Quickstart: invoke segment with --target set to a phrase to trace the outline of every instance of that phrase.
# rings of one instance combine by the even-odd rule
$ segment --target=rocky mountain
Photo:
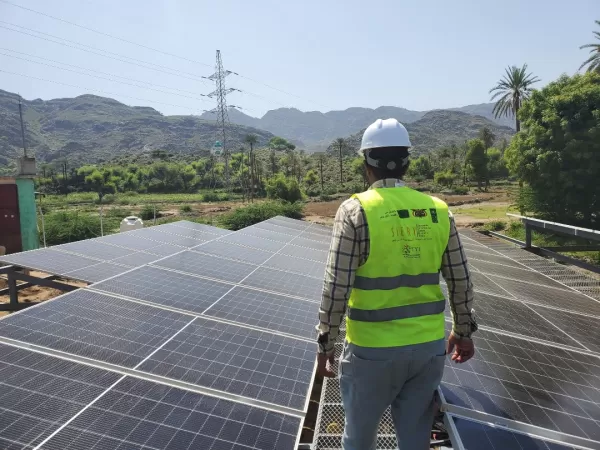
[[[514,133],[513,128],[497,125],[484,117],[471,115],[461,111],[441,110],[435,110],[427,113],[417,121],[406,124],[413,146],[414,154],[420,154],[438,148],[454,144],[459,145],[472,138],[476,138],[483,127],[488,127],[496,137],[496,142],[500,143],[503,138],[509,140]],[[351,147],[359,149],[362,136],[365,128],[349,137],[348,141]]]
[[[281,108],[269,111],[261,118],[252,117],[234,109],[230,110],[229,116],[232,123],[255,127],[266,130],[290,140],[298,146],[310,150],[320,150],[327,147],[335,138],[346,136],[364,128],[377,119],[393,117],[405,124],[412,123],[424,117],[429,111],[413,111],[402,108],[390,106],[383,106],[375,109],[354,107],[341,111],[331,111],[324,113],[316,111],[305,112],[292,108]],[[486,118],[497,125],[514,127],[512,119],[504,117],[496,119],[492,112],[494,103],[488,103],[449,109],[451,111],[457,111]],[[214,120],[214,114],[206,113],[200,117]]]
[[[91,95],[83,95],[75,98],[23,101],[23,108],[27,146],[40,162],[50,162],[57,159],[67,158],[71,166],[111,160],[116,157],[147,152],[158,149],[175,154],[198,154],[208,151],[216,139],[217,130],[214,121],[208,121],[196,116],[165,116],[150,107],[131,107],[112,99]],[[15,94],[0,90],[0,171],[12,167],[16,156],[22,154],[22,141],[17,98]],[[231,142],[236,148],[242,145],[244,137],[251,132],[259,136],[259,145],[265,145],[273,135],[267,131],[233,124],[230,135]]]

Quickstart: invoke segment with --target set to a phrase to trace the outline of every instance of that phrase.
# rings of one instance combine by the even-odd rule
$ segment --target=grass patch
[[[508,206],[510,207],[490,204],[492,205],[486,205],[461,208],[451,208],[454,215],[458,216],[463,215],[472,217],[476,219],[507,219],[506,213],[519,213],[513,206]]]
[[[180,208],[180,212],[185,214],[186,213],[191,213],[192,211],[192,207],[189,205],[182,205]]]

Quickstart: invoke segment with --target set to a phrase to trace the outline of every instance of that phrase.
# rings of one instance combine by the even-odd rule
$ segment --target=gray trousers
[[[390,407],[400,450],[428,450],[430,446],[430,434],[433,422],[434,392],[442,380],[445,358],[445,340],[406,347],[382,348],[365,348],[346,343],[340,363],[340,383],[342,400],[346,416],[344,433],[342,443],[344,450],[374,450],[376,446],[376,436],[381,417],[387,408]]]

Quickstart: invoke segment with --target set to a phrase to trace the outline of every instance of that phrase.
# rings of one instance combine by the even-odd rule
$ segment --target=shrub
[[[98,216],[74,211],[61,211],[50,213],[44,217],[44,225],[47,245],[55,245],[101,236],[101,231],[100,220]],[[40,241],[42,237],[40,234]]]
[[[226,214],[221,217],[221,223],[225,228],[236,231],[279,215],[297,219],[301,219],[303,205],[300,203],[294,203],[274,202],[272,201],[260,203],[238,208],[231,212]]]
[[[142,209],[138,215],[142,220],[153,220],[155,216],[155,208],[151,205],[147,205],[142,208]],[[161,216],[160,211],[156,210],[156,218],[162,217]]]
[[[303,196],[299,185],[295,179],[289,179],[281,174],[269,180],[266,187],[267,194],[268,198],[275,200],[281,200],[292,203],[302,200]]]
[[[449,170],[445,170],[447,171],[440,172],[436,172],[434,176],[434,182],[439,185],[447,187],[452,187],[457,178],[455,174]]]
[[[115,195],[111,194],[107,194],[102,197],[102,201],[100,202],[101,201],[97,198],[96,197],[95,203],[98,204],[102,203],[103,204],[112,204],[115,200],[116,199]]]
[[[454,193],[458,195],[467,195],[469,192],[469,187],[467,186],[457,186],[453,188]]]
[[[228,193],[224,193],[219,196],[220,201],[229,201],[230,199],[230,194]]]
[[[219,194],[215,192],[208,192],[204,194],[203,193],[202,201],[205,202],[218,202],[220,199]]]
[[[180,212],[183,213],[191,213],[192,211],[192,209],[190,205],[182,205],[180,208]]]
[[[494,220],[487,223],[484,228],[487,230],[498,232],[498,231],[502,231],[506,229],[506,222],[501,220]]]

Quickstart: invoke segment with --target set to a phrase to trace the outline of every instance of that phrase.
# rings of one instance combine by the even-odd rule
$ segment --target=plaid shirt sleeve
[[[332,239],[325,274],[321,306],[319,311],[318,340],[320,353],[329,353],[334,350],[334,345],[339,333],[340,325],[344,316],[357,269],[366,259],[369,249],[369,245],[366,222],[364,211],[357,199],[350,199],[341,204],[336,214],[332,235]]]
[[[472,313],[473,295],[473,286],[468,265],[468,261],[457,230],[455,224],[454,218],[450,215],[450,235],[446,250],[442,259],[441,272],[448,286],[449,301],[453,320],[453,333],[462,337],[471,337],[472,332],[477,331],[477,326]]]

